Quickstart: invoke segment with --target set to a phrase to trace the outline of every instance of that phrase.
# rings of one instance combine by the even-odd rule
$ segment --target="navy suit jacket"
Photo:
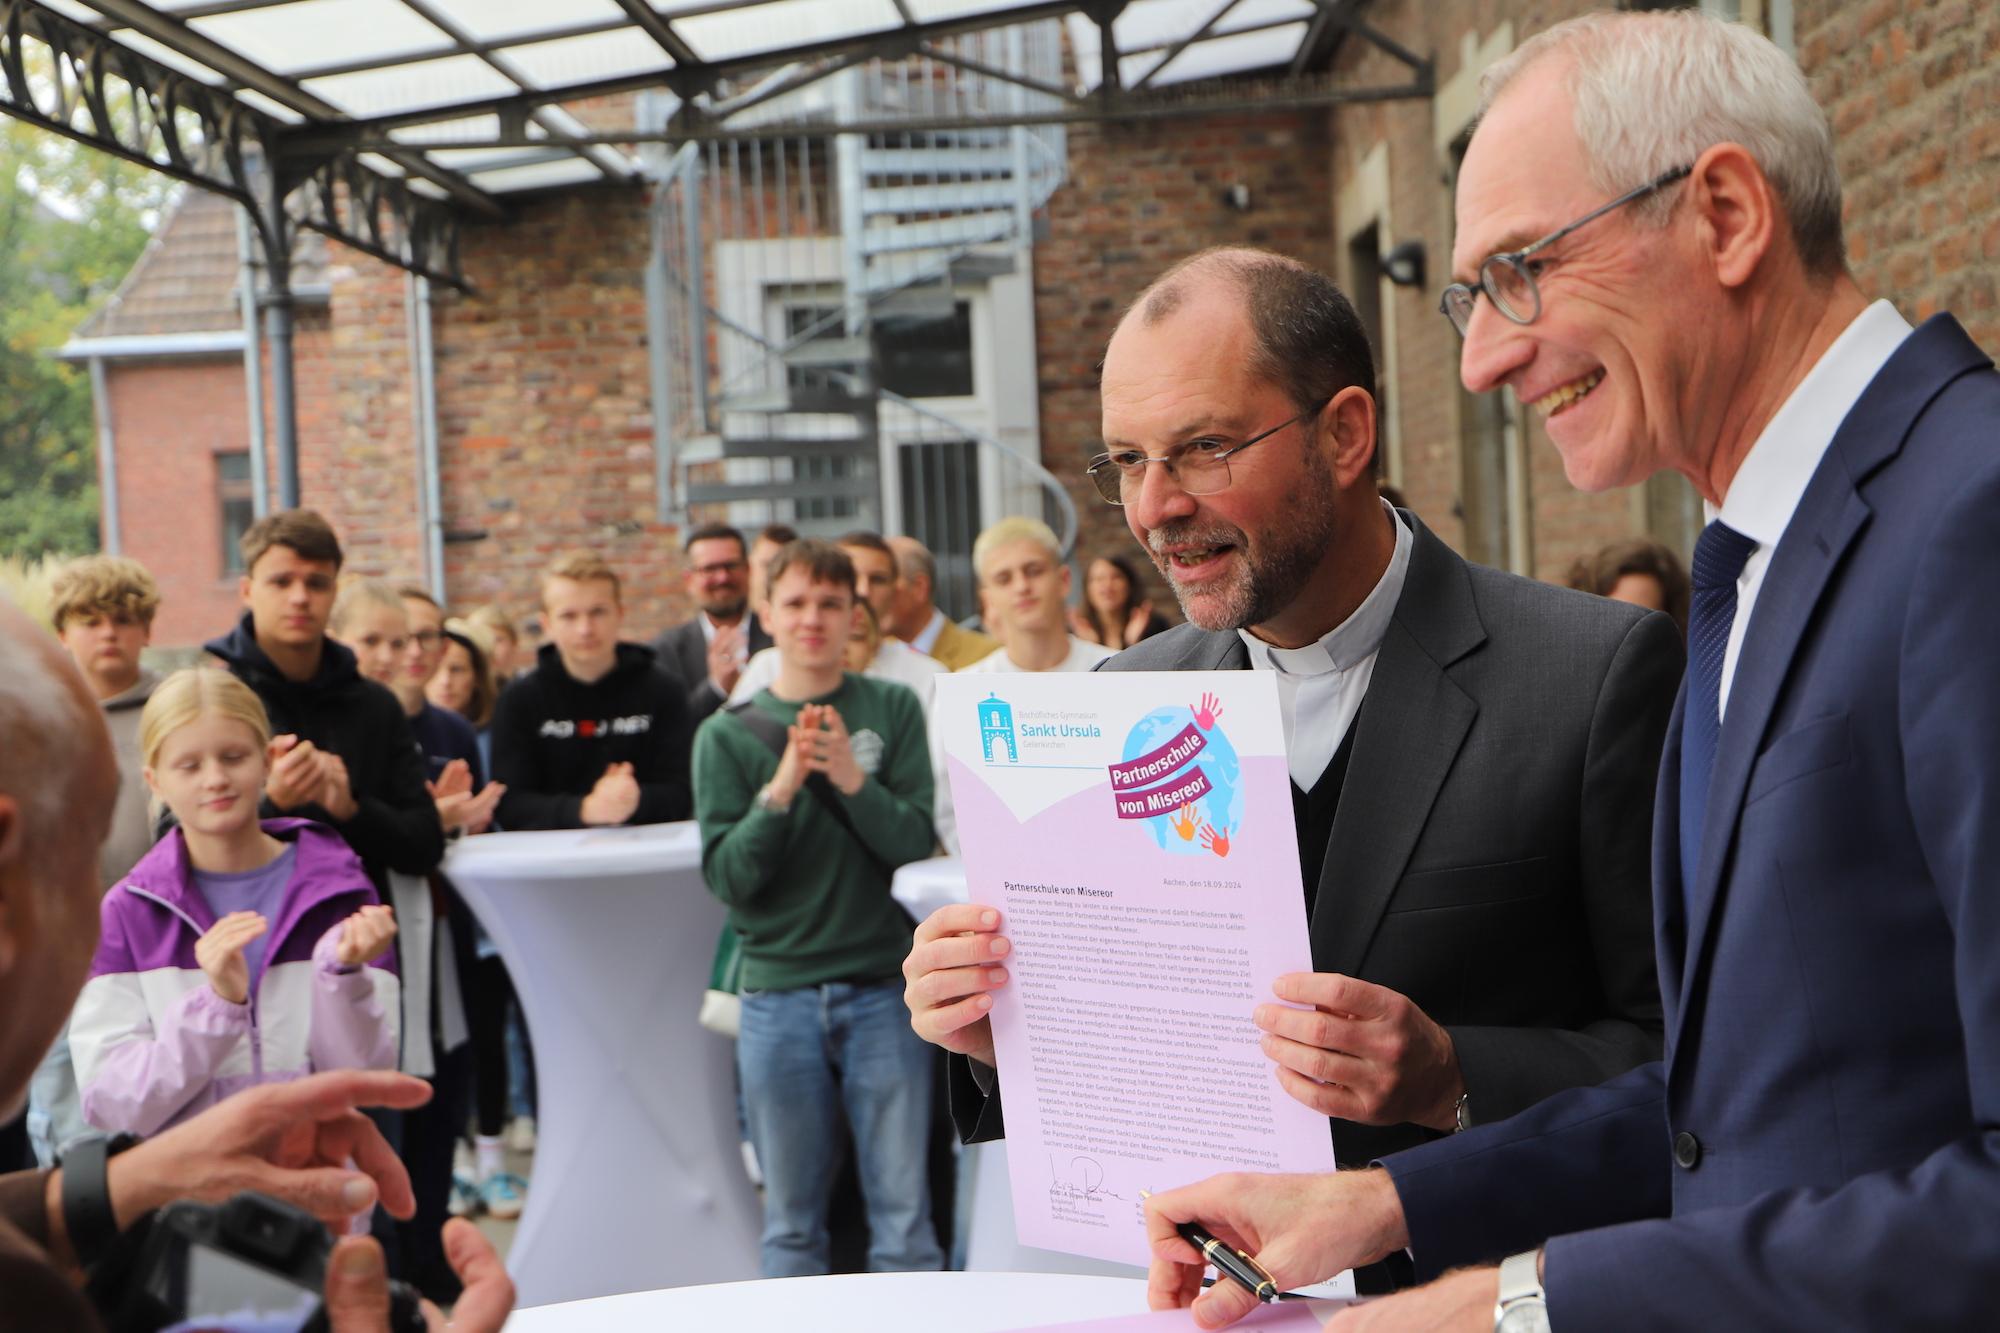
[[[1596,1088],[1561,1094],[1510,1120],[1387,1158],[1423,1275],[1547,1244],[1544,1269],[1554,1329],[1992,1328],[2000,1312],[2000,614],[2000,375],[1950,316],[1937,316],[1906,340],[1843,422],[1774,553],[1752,613],[1725,712],[1696,877],[1683,885],[1677,850],[1680,705],[1669,733],[1655,819],[1656,946],[1668,1028],[1667,1057]]]

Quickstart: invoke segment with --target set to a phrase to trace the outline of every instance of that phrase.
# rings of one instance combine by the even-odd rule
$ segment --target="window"
[[[882,387],[911,399],[973,396],[974,388],[970,303],[958,300],[949,315],[895,314],[878,315],[873,324]]]
[[[221,568],[224,578],[245,573],[241,556],[240,539],[254,521],[254,495],[251,481],[250,458],[247,452],[215,454],[218,502],[220,514]]]
[[[1523,485],[1516,475],[1519,444],[1518,418],[1502,392],[1474,395],[1455,382],[1454,389],[1459,401],[1461,471],[1458,510],[1463,526],[1463,553],[1467,559],[1490,567],[1527,573],[1517,548],[1526,534],[1516,529],[1516,496]],[[1451,144],[1452,189],[1471,137],[1470,129]]]

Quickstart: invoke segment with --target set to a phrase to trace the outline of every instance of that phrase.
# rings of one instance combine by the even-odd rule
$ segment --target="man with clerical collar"
[[[1377,431],[1372,354],[1353,308],[1328,279],[1294,260],[1261,251],[1223,248],[1183,260],[1139,296],[1114,333],[1102,369],[1104,451],[1090,475],[1170,582],[1189,622],[1117,654],[1099,670],[1271,669],[1279,680],[1315,972],[1279,978],[1273,996],[1254,1013],[1281,1082],[1294,1097],[1331,1117],[1337,1158],[1350,1164],[1520,1110],[1561,1089],[1608,1078],[1658,1055],[1662,1020],[1652,961],[1647,856],[1655,772],[1683,652],[1667,617],[1465,563],[1413,516],[1381,502],[1373,468]],[[988,1011],[1010,945],[996,911],[946,907],[920,926],[905,971],[916,1030],[954,1053],[954,1109],[969,1140],[1002,1131]]]

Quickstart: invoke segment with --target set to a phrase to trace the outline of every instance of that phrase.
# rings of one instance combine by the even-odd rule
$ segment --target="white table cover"
[[[674,1330],[690,1333],[727,1330],[733,1333],[992,1333],[1078,1320],[1144,1313],[1145,1283],[1128,1278],[1030,1273],[907,1273],[779,1279],[678,1288],[519,1310],[507,1326],[511,1333],[631,1333]]]
[[[697,828],[682,823],[631,828],[488,834],[456,842],[443,865],[507,961],[530,1031],[538,1073],[538,1144],[528,1202],[507,1261],[521,1303],[538,1304],[757,1276],[761,1210],[739,1155],[731,1042],[701,1029],[695,1020],[725,912],[702,881]]]

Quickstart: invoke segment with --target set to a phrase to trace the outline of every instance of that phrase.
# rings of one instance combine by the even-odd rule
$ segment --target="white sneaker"
[[[503,1172],[490,1177],[479,1186],[480,1201],[489,1215],[498,1220],[514,1220],[520,1216],[524,1205],[527,1182],[519,1176],[509,1172]]]
[[[516,1116],[509,1124],[505,1133],[506,1146],[511,1151],[523,1154],[530,1154],[535,1151],[537,1142],[536,1123],[532,1116]]]

